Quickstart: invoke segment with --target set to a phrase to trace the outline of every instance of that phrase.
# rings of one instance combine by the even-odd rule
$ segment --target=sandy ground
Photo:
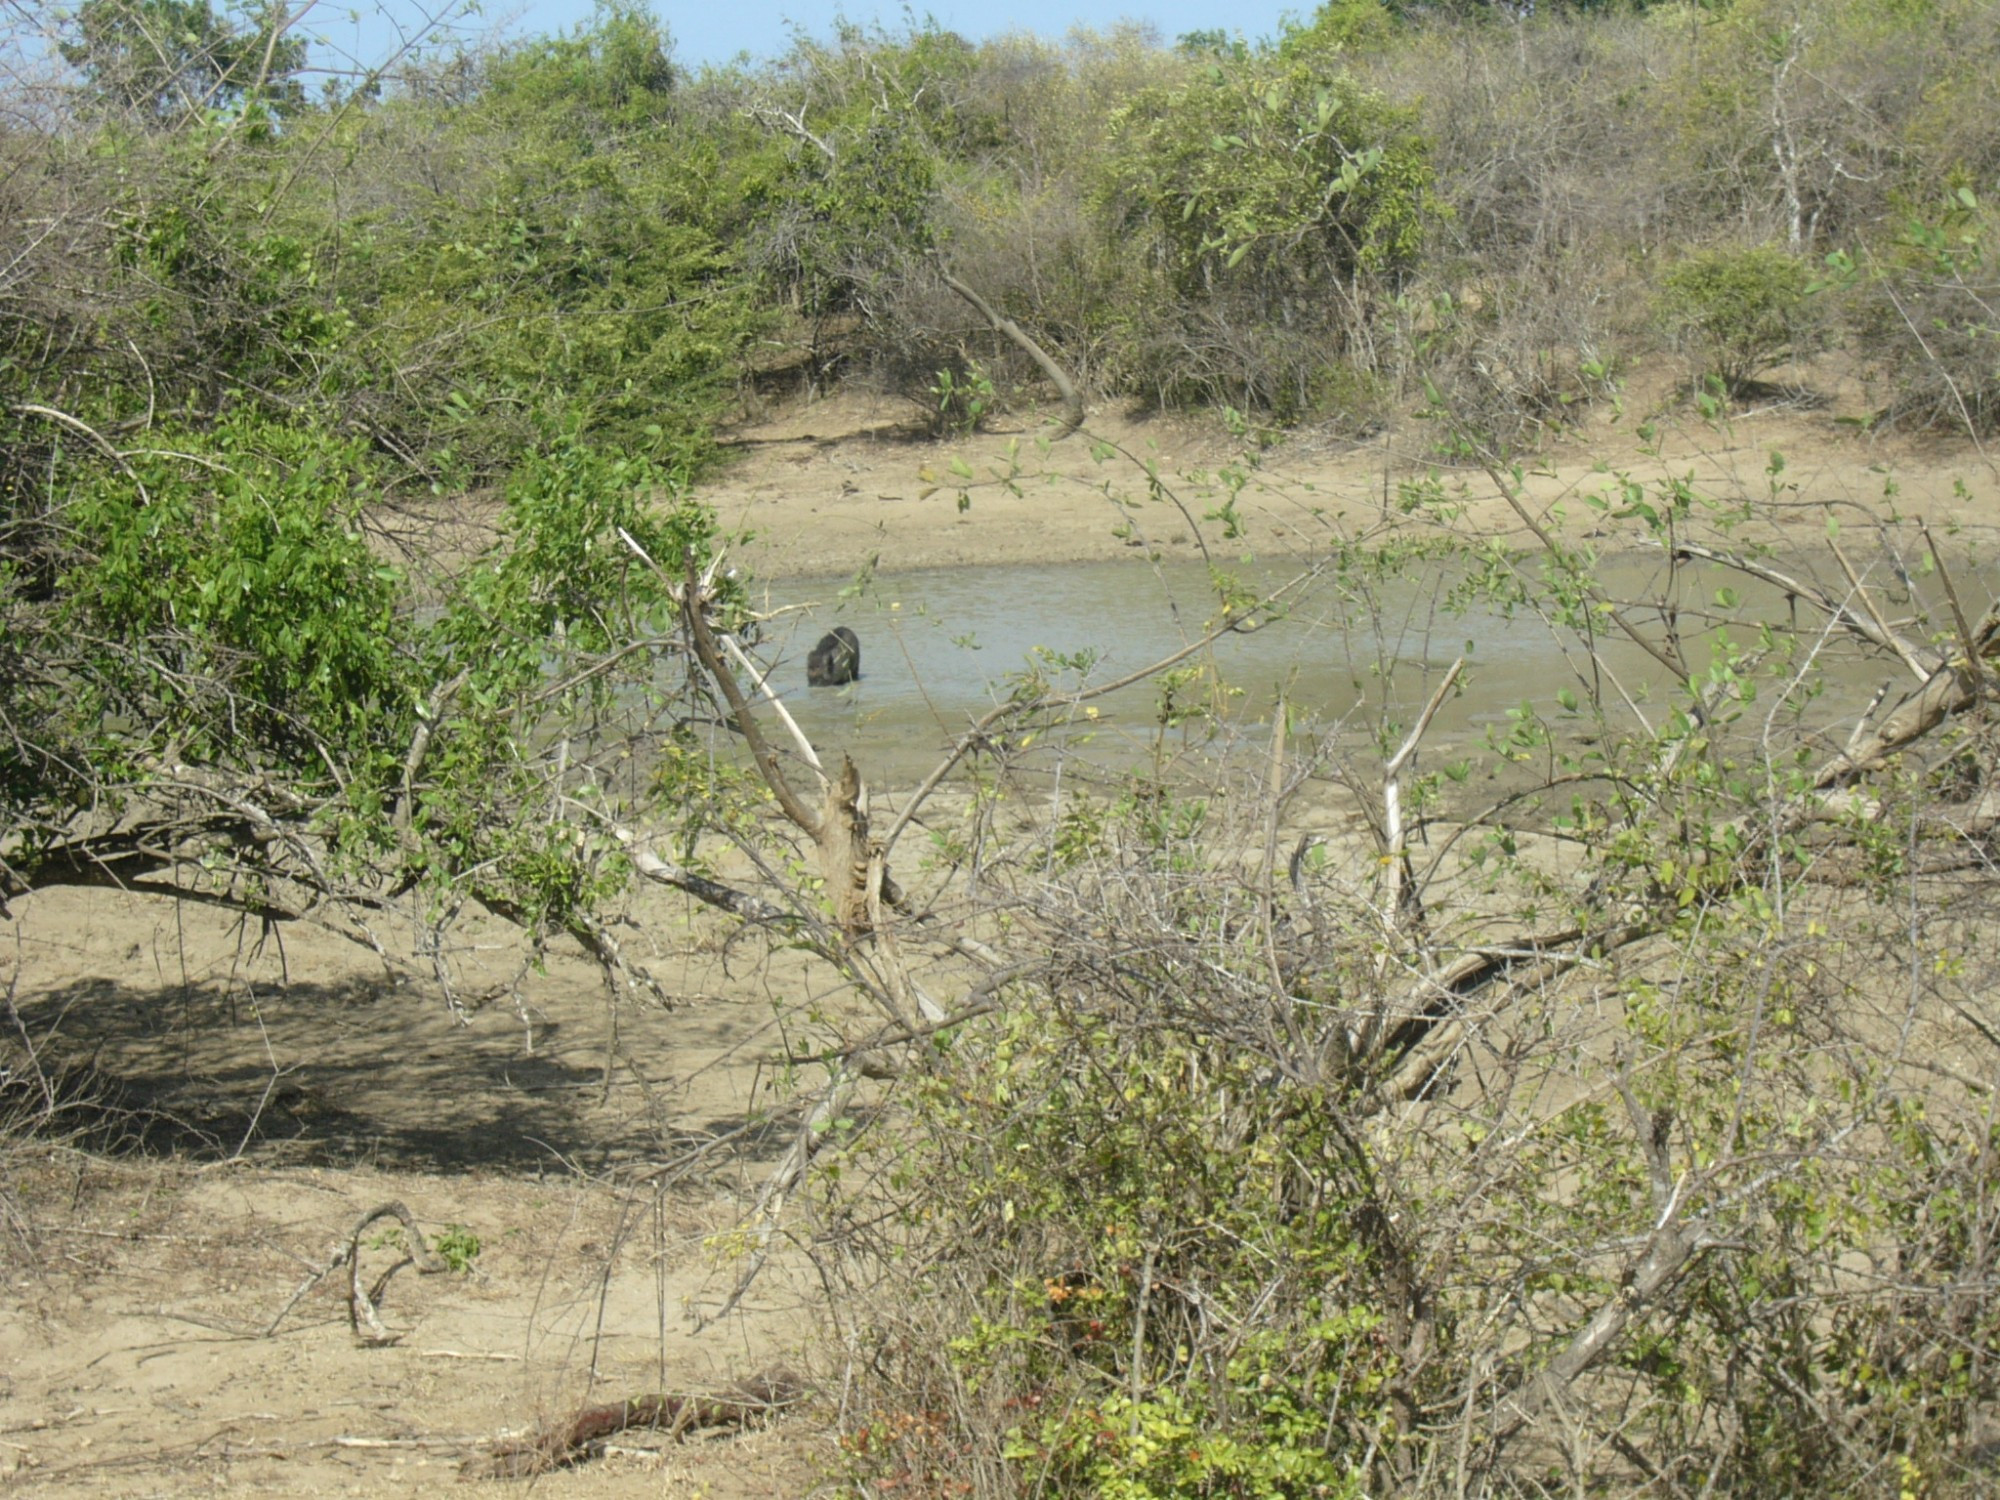
[[[779,1039],[773,1016],[828,984],[794,959],[753,967],[687,902],[653,897],[631,915],[671,1004],[623,1008],[614,1034],[596,971],[575,957],[528,969],[505,934],[468,930],[453,960],[483,1008],[457,1016],[423,985],[395,983],[368,954],[310,929],[270,940],[158,898],[54,893],[19,902],[0,934],[0,992],[11,1001],[12,1061],[29,1045],[90,1074],[75,1086],[105,1107],[76,1110],[86,1149],[38,1142],[0,1155],[0,1468],[10,1492],[34,1495],[423,1494],[453,1478],[463,1458],[582,1404],[656,1391],[716,1391],[753,1372],[806,1360],[810,1301],[800,1268],[777,1267],[737,1314],[697,1332],[690,1310],[717,1304],[730,1282],[708,1239],[737,1222],[785,1131],[757,1124]],[[1032,413],[957,443],[907,437],[898,407],[852,395],[783,410],[733,434],[737,463],[702,492],[729,528],[757,533],[734,554],[754,574],[801,577],[972,564],[1034,565],[1140,555],[1313,556],[1336,537],[1397,523],[1399,486],[1432,470],[1415,425],[1358,447],[1289,437],[1242,467],[1236,538],[1214,514],[1243,445],[1215,424],[1093,411],[1087,433],[1044,447]],[[1726,430],[1664,422],[1657,456],[1640,453],[1634,418],[1601,416],[1530,481],[1539,504],[1581,515],[1580,494],[1608,482],[1592,455],[1644,479],[1671,472],[1751,504],[1764,535],[1824,534],[1829,503],[1858,524],[1888,503],[1977,539],[2000,522],[2000,483],[1982,454],[1963,446],[1870,442],[1839,427],[1832,411],[1783,408],[1746,416]],[[712,1433],[681,1444],[630,1433],[602,1460],[537,1481],[538,1494],[803,1496],[836,1462],[823,1403],[749,1434]],[[393,1277],[383,1303],[394,1346],[365,1348],[350,1334],[338,1275],[303,1286],[366,1209],[400,1200],[430,1233],[462,1225],[483,1247],[470,1274]],[[1478,527],[1518,535],[1519,524],[1476,471],[1442,470],[1443,489]],[[697,1143],[732,1144],[670,1184],[653,1172]],[[370,1231],[362,1256],[370,1279],[396,1261],[395,1247]],[[1630,523],[1602,523],[1601,546],[1637,540]],[[523,1492],[493,1481],[462,1493]]]
[[[1020,413],[996,418],[990,431],[947,442],[912,435],[902,403],[850,394],[784,409],[730,436],[736,465],[701,491],[727,529],[755,534],[734,556],[753,573],[769,577],[804,577],[970,565],[1025,565],[1108,560],[1139,553],[1181,558],[1312,557],[1335,541],[1401,523],[1403,487],[1434,475],[1465,526],[1525,542],[1528,534],[1482,472],[1437,461],[1432,430],[1413,421],[1366,443],[1332,443],[1292,434],[1259,451],[1212,419],[1137,415],[1112,407],[1092,409],[1083,432],[1054,441],[1054,414]],[[1599,412],[1535,463],[1526,483],[1539,508],[1586,517],[1583,497],[1627,476],[1649,486],[1671,474],[1725,500],[1749,502],[1763,538],[1824,535],[1828,505],[1853,526],[1891,505],[1947,526],[2000,527],[2000,468],[1968,445],[1925,438],[1869,437],[1840,422],[1836,408],[1780,404],[1740,414],[1724,428],[1673,411],[1646,418],[1636,398],[1623,413]],[[1594,539],[1606,550],[1644,544],[1641,525],[1630,521],[1596,523]],[[1236,537],[1217,516],[1232,470],[1241,477]]]
[[[462,1018],[331,935],[300,929],[256,952],[230,924],[161,899],[52,892],[17,903],[0,969],[20,1022],[14,1040],[92,1071],[67,1083],[83,1098],[59,1117],[86,1135],[74,1144],[22,1144],[0,1153],[0,1472],[10,1493],[66,1495],[426,1493],[502,1435],[524,1433],[581,1405],[657,1392],[714,1392],[771,1367],[801,1368],[811,1317],[791,1267],[765,1275],[739,1313],[697,1332],[692,1313],[718,1306],[734,1279],[707,1241],[737,1223],[785,1129],[757,1124],[776,1001],[809,995],[819,980],[795,961],[749,977],[725,972],[716,932],[682,902],[654,896],[631,914],[672,1004],[623,1007],[615,1048],[601,983],[582,959],[559,954],[537,974],[498,931],[467,930],[454,957],[468,992],[502,988],[494,1002]],[[747,1435],[715,1432],[675,1445],[659,1434],[627,1433],[603,1461],[537,1481],[547,1494],[803,1495],[832,1461],[823,1421],[806,1412]],[[401,1201],[430,1238],[457,1226],[481,1248],[469,1274],[395,1274],[382,1301],[393,1347],[365,1347],[349,1330],[344,1273],[310,1279],[368,1209]],[[382,1223],[362,1235],[364,1284],[402,1258]],[[651,1170],[724,1135],[736,1144],[668,1183]],[[463,1493],[522,1492],[491,1481]]]
[[[721,1390],[757,1360],[741,1330],[774,1313],[762,1307],[730,1337],[693,1338],[674,1299],[699,1251],[700,1219],[677,1206],[661,1219],[581,1180],[525,1181],[498,1172],[440,1176],[362,1167],[336,1169],[111,1167],[52,1161],[25,1187],[37,1234],[33,1255],[13,1257],[0,1390],[0,1469],[10,1493],[72,1495],[425,1493],[456,1480],[460,1463],[506,1433],[524,1433],[577,1406],[660,1390]],[[767,1496],[801,1492],[815,1480],[814,1442],[803,1418],[748,1435],[704,1434],[683,1445],[637,1431],[615,1440],[622,1452],[537,1482],[549,1494]],[[276,1326],[290,1297],[366,1209],[385,1201],[405,1201],[433,1233],[449,1223],[470,1227],[485,1247],[469,1274],[392,1279],[382,1313],[400,1343],[365,1348],[348,1331],[342,1275],[323,1279]],[[362,1252],[369,1281],[400,1257],[379,1243]],[[525,1487],[496,1481],[462,1486],[464,1494],[520,1493]],[[651,1258],[663,1256],[656,1304]]]

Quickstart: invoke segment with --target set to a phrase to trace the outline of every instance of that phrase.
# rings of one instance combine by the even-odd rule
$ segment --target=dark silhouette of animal
[[[841,685],[855,680],[859,675],[860,652],[858,638],[851,629],[841,626],[826,634],[809,653],[807,661],[807,680],[809,686]]]

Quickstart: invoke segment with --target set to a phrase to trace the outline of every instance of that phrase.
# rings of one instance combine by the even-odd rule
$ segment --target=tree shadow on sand
[[[725,1136],[729,1159],[766,1158],[785,1149],[791,1126],[739,1108],[701,1109],[670,1076],[647,1077],[622,1047],[606,1088],[604,1029],[537,1015],[530,1026],[498,1009],[462,1021],[443,1007],[388,983],[359,981],[258,986],[150,987],[92,977],[18,1000],[19,1028],[0,1048],[0,1115],[75,1139],[92,1150],[219,1160],[241,1155],[268,1162],[335,1167],[369,1165],[413,1171],[599,1172],[626,1164],[669,1160]]]

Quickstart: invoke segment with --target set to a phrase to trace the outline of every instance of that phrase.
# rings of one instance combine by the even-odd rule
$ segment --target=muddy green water
[[[968,567],[876,575],[865,589],[842,596],[847,580],[789,580],[758,595],[767,607],[785,611],[768,627],[760,652],[788,706],[822,750],[851,753],[877,785],[907,783],[927,770],[953,738],[1013,691],[1011,681],[1042,653],[1094,653],[1090,667],[1048,672],[1066,686],[1114,680],[1200,639],[1220,609],[1203,568],[1184,565],[1156,568],[1136,557],[1129,561],[1022,569]],[[1262,739],[1280,691],[1299,715],[1349,737],[1358,752],[1375,742],[1381,722],[1411,720],[1454,658],[1465,655],[1469,668],[1426,740],[1426,753],[1470,753],[1524,705],[1583,731],[1558,699],[1564,689],[1583,700],[1594,676],[1612,703],[1621,696],[1601,674],[1606,667],[1645,714],[1661,712],[1667,684],[1660,665],[1607,627],[1594,665],[1572,631],[1554,631],[1533,613],[1453,601],[1451,579],[1432,572],[1393,578],[1365,589],[1324,576],[1293,595],[1287,614],[1253,634],[1224,637],[1183,664],[1203,673],[1183,690],[1185,698],[1224,707],[1225,738]],[[1757,619],[1799,623],[1809,643],[1822,622],[1780,592],[1719,571],[1643,555],[1608,560],[1601,575],[1638,622],[1662,629],[1661,601],[1670,595],[1691,660],[1705,668],[1722,639],[1753,646]],[[1158,683],[1123,689],[1049,738],[1113,766],[1150,755],[1161,733]],[[1830,639],[1819,653],[1833,690],[1802,708],[1809,720],[1830,725],[1859,710],[1890,668]],[[862,642],[862,677],[844,688],[807,688],[804,658],[816,639],[837,624],[853,628]],[[1248,583],[1270,590],[1299,571],[1251,566],[1236,571]],[[1767,679],[1749,711],[1761,717],[1795,698]],[[1167,736],[1171,747],[1187,745],[1192,731],[1180,728]],[[1620,705],[1613,722],[1631,722],[1632,711]]]

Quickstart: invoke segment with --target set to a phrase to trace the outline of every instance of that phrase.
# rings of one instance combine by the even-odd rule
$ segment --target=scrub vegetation
[[[83,0],[40,51],[18,6],[0,132],[0,910],[59,888],[162,892],[275,930],[310,921],[347,936],[437,1002],[472,1010],[446,938],[474,914],[595,962],[617,1004],[666,1003],[617,904],[639,880],[687,892],[754,951],[801,951],[842,976],[842,996],[786,1011],[788,1148],[728,1244],[743,1297],[785,1244],[811,1257],[823,1296],[818,1417],[840,1440],[829,1481],[862,1496],[1978,1495],[1995,1484],[2000,1154],[1993,701],[2000,627],[1974,538],[1826,507],[1775,456],[1751,492],[1649,476],[1650,425],[1560,510],[1531,500],[1537,453],[1653,366],[1697,420],[1807,394],[1812,361],[1838,360],[1868,397],[1851,424],[1957,442],[1976,465],[2000,418],[2000,8],[1973,0],[1721,0],[1709,6],[1330,3],[1255,44],[1223,32],[966,39],[931,26],[798,39],[775,61],[689,70],[648,10],[611,0],[575,32],[476,51],[424,46],[366,73],[320,73],[286,1]],[[923,785],[873,821],[861,771],[797,745],[754,681],[759,622],[701,491],[723,462],[717,429],[748,404],[860,382],[908,400],[912,426],[962,434],[1045,399],[1050,361],[1092,400],[1223,412],[1247,450],[1201,497],[1105,446],[1107,495],[1133,512],[1169,498],[1226,544],[1259,447],[1294,429],[1351,438],[1412,415],[1457,478],[1412,476],[1370,529],[1338,526],[1275,592],[1217,569],[1212,618],[1155,671],[1150,750],[1136,769],[1062,779],[1110,684],[1088,653],[1033,661]],[[1463,659],[1394,696],[1386,591],[1413,577],[1451,611],[1540,618],[1567,673],[1460,762],[1412,760]],[[1204,643],[1284,626],[1309,593],[1382,653],[1365,726],[1279,699],[1262,738],[1241,734]],[[1333,794],[1360,811],[1361,874],[1293,814]],[[25,1141],[58,1100],[7,1053],[4,1132]],[[1637,591],[1607,581],[1607,534],[1658,564]],[[1473,497],[1518,518],[1517,546],[1461,524]],[[1771,550],[1773,518],[1811,514],[1813,549]],[[1888,685],[1848,702],[1857,660]]]

